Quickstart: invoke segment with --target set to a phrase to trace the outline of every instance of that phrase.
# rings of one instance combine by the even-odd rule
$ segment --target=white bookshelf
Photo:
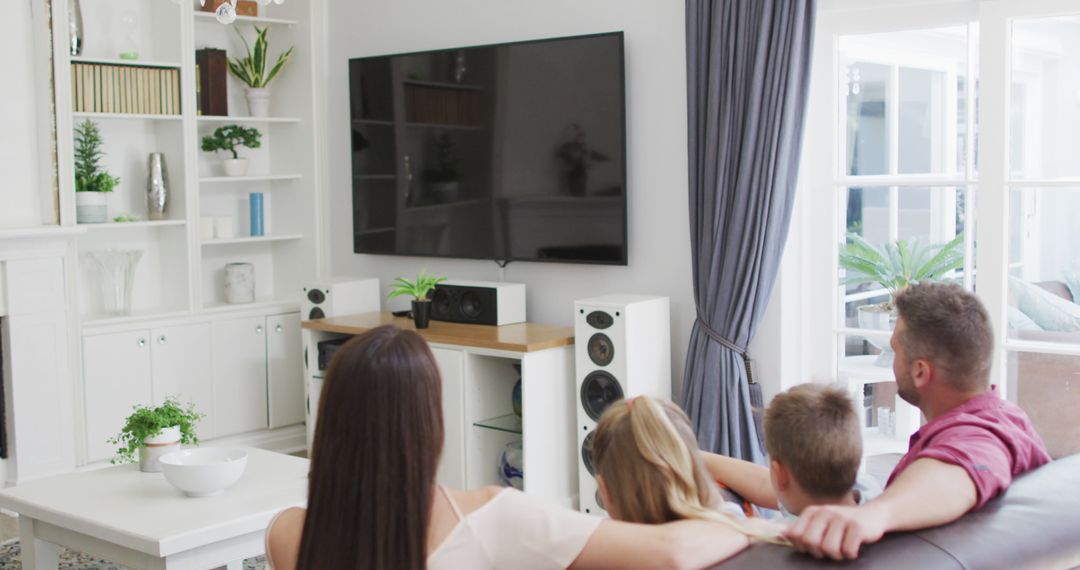
[[[317,43],[311,26],[320,24],[321,4],[296,0],[260,8],[260,17],[239,16],[232,25],[220,25],[211,12],[201,12],[195,0],[118,3],[107,0],[81,0],[86,41],[82,56],[68,56],[62,41],[54,47],[58,147],[62,225],[76,225],[74,192],[73,128],[86,119],[96,123],[103,136],[104,168],[122,180],[110,197],[108,219],[123,215],[139,221],[77,225],[87,231],[78,241],[79,255],[102,249],[141,249],[144,253],[136,269],[131,316],[101,316],[97,276],[91,264],[81,263],[77,279],[81,297],[79,308],[83,327],[154,321],[184,315],[212,314],[218,317],[262,307],[272,311],[291,301],[298,303],[302,282],[320,274],[316,221],[320,190],[316,184],[296,182],[317,180],[317,134],[314,109],[320,105],[314,83]],[[230,59],[244,53],[237,29],[253,44],[253,25],[270,25],[270,65],[288,46],[296,46],[292,58],[270,87],[272,98],[270,117],[249,117],[242,83],[229,76],[229,116],[205,116],[197,113],[195,51],[207,47],[225,49]],[[72,112],[71,65],[78,63],[179,69],[182,113],[173,115]],[[239,151],[249,160],[251,176],[223,177],[219,157],[200,151],[201,138],[230,123],[254,127],[262,133],[260,148]],[[170,205],[167,220],[149,220],[144,200],[149,152],[164,152],[170,187]],[[258,297],[271,301],[242,306],[224,304],[222,296],[224,264],[247,261],[255,265]],[[126,11],[136,15],[139,60],[119,59],[122,43],[118,23]],[[202,217],[232,217],[237,231],[234,238],[205,240],[199,237]],[[263,191],[266,236],[249,236],[247,193]],[[63,34],[67,2],[53,4],[54,34]]]

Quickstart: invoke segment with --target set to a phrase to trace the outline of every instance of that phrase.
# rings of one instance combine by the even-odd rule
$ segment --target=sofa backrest
[[[1080,453],[1057,460],[1017,478],[1006,492],[979,511],[971,513],[948,525],[920,531],[890,534],[875,544],[864,546],[858,560],[841,565],[826,561],[819,561],[788,548],[760,543],[715,568],[723,569],[850,568],[883,570],[992,569],[1064,569],[1080,567]]]

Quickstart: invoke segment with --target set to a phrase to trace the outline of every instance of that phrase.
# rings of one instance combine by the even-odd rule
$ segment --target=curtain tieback
[[[697,323],[711,339],[740,355],[743,359],[749,384],[756,384],[754,370],[753,359],[750,357],[746,348],[740,346],[729,340],[710,327],[699,314],[697,318]]]

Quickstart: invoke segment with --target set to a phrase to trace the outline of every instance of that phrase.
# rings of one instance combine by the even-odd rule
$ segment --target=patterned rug
[[[127,570],[127,568],[77,552],[61,548],[59,568],[63,570]],[[19,539],[14,539],[0,544],[0,569],[7,570],[21,570],[22,566],[20,558],[21,549]],[[263,570],[266,566],[264,556],[253,558],[245,560],[243,566],[244,570]]]

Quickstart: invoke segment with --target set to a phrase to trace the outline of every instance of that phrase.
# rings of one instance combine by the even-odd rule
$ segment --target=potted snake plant
[[[238,28],[237,32],[247,52],[244,57],[231,59],[227,63],[231,74],[245,84],[247,88],[245,93],[250,113],[252,117],[265,117],[269,115],[270,97],[269,84],[276,77],[290,57],[293,51],[292,47],[279,55],[274,65],[267,72],[267,63],[269,58],[267,37],[269,26],[261,28],[253,25],[256,35],[253,49]]]

